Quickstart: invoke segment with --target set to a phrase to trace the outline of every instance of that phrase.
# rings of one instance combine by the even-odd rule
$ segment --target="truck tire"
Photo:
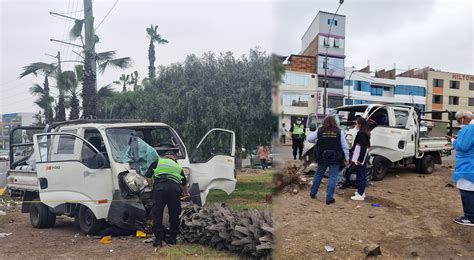
[[[40,202],[38,198],[37,198],[32,201],[35,201],[30,204],[30,219],[31,225],[35,228],[41,229],[43,228],[47,228],[50,222],[49,221],[49,216],[50,214],[48,206]]]
[[[50,228],[54,227],[56,222],[56,214],[52,213],[48,208],[48,220],[47,227]]]
[[[433,172],[435,165],[434,158],[432,155],[426,154],[421,160],[419,168],[420,173],[426,174],[430,174]]]
[[[92,211],[88,208],[82,205],[79,211],[79,225],[82,232],[88,235],[96,235],[101,231],[105,224],[105,220],[103,219],[97,219]]]
[[[382,180],[386,176],[388,169],[389,164],[387,160],[384,157],[380,156],[375,156],[372,162],[372,173],[374,181],[378,181]]]

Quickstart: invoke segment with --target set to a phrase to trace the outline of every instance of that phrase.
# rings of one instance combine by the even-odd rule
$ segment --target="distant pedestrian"
[[[260,144],[258,148],[258,156],[260,160],[262,168],[262,170],[265,170],[267,167],[267,152],[264,146]]]
[[[356,124],[355,126],[358,131],[354,140],[353,146],[350,151],[352,153],[351,162],[355,167],[357,174],[358,184],[357,182],[358,189],[355,193],[355,195],[351,197],[352,200],[363,201],[365,198],[366,176],[366,171],[367,159],[370,146],[370,128],[365,119],[359,116],[356,120]]]
[[[459,124],[461,128],[456,138],[451,139],[453,146],[456,151],[455,163],[455,167],[452,178],[460,192],[464,213],[464,215],[454,219],[455,223],[463,225],[474,226],[474,120],[472,120],[472,112],[464,110],[460,110],[455,114],[455,118]]]
[[[280,144],[286,144],[286,139],[287,131],[285,127],[285,123],[282,123],[282,127],[281,125],[279,132],[280,132]]]
[[[317,130],[308,136],[308,141],[316,144],[316,161],[318,165],[316,173],[314,175],[310,193],[311,198],[315,198],[317,194],[321,181],[326,170],[329,166],[329,179],[327,187],[326,200],[326,204],[330,204],[335,202],[333,195],[335,190],[337,177],[340,165],[342,164],[346,164],[349,159],[349,149],[343,132],[337,125],[335,118],[331,116],[327,116],[324,120],[322,126]]]
[[[296,159],[297,154],[299,154],[299,159],[301,159],[303,149],[304,145],[304,141],[306,137],[305,134],[305,128],[300,117],[298,117],[295,123],[291,126],[290,130],[292,137],[292,142],[293,156],[295,161]]]

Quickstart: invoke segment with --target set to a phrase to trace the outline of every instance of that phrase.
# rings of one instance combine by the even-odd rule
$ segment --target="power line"
[[[101,25],[105,20],[114,8],[118,2],[118,0],[116,0],[116,1],[113,6],[112,6],[108,12],[99,24],[95,29],[97,31]]]

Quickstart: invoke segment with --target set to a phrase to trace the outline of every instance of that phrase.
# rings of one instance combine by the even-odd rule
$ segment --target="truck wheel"
[[[384,157],[380,156],[375,156],[372,163],[372,170],[373,178],[375,181],[379,181],[383,179],[384,179],[388,170],[388,166],[389,166],[387,161]]]
[[[37,198],[33,200],[34,202],[30,204],[30,219],[31,225],[35,228],[41,229],[43,228],[47,228],[49,223],[49,214],[50,214],[48,206],[42,203]]]
[[[54,227],[56,222],[56,214],[52,213],[49,209],[48,212],[48,220],[47,227],[50,228]]]
[[[79,225],[82,232],[88,235],[96,235],[101,231],[104,226],[105,222],[103,219],[97,219],[92,211],[88,208],[82,205],[79,211]]]
[[[425,155],[421,160],[420,168],[420,172],[424,174],[431,174],[433,171],[435,166],[434,163],[434,157],[431,155]]]

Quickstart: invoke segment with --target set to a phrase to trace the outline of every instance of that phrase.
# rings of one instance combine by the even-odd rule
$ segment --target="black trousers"
[[[286,138],[286,136],[285,135],[281,135],[280,139],[280,143],[283,144],[285,144]]]
[[[175,240],[177,235],[179,232],[179,216],[181,212],[181,204],[180,197],[181,199],[182,189],[178,183],[171,181],[164,181],[155,183],[153,190],[153,207],[152,211],[153,217],[153,232],[157,240],[162,241],[164,240],[165,232],[165,228],[163,225],[163,212],[166,205],[169,213],[170,235],[170,239]]]
[[[304,139],[302,138],[293,138],[292,141],[293,156],[296,161],[297,156],[296,158],[297,152],[299,155],[298,159],[299,158],[302,156],[302,153],[304,145]]]

